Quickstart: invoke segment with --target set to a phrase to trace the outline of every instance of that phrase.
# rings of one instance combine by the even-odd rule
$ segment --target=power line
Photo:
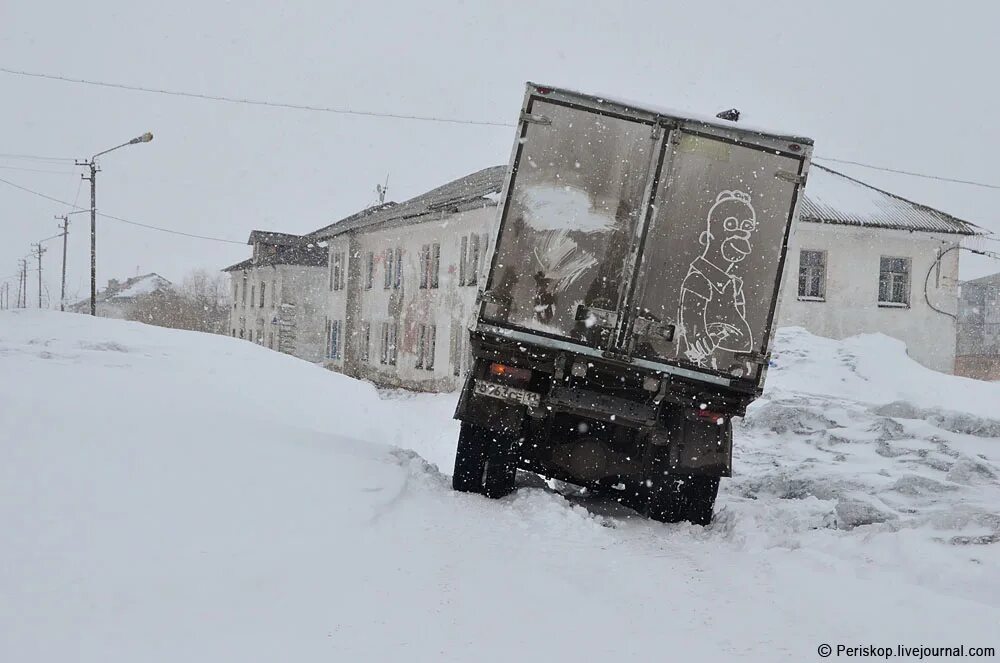
[[[927,174],[873,165],[855,161],[839,159],[821,156],[813,156],[816,161],[827,161],[837,163],[853,165],[870,169],[927,179],[963,184],[992,189],[1000,189],[1000,184],[994,184]]]
[[[329,107],[265,100],[205,94],[187,91],[155,88],[127,84],[76,78],[53,74],[39,73],[0,67],[0,72],[20,76],[117,89],[232,103],[288,109],[382,118],[510,128],[515,125],[507,122],[372,111],[335,107]],[[853,165],[865,168],[926,179],[963,184],[991,189],[1000,189],[1000,184],[988,183],[892,168],[855,161],[815,155],[815,160]],[[57,157],[34,157],[27,155],[0,155],[1,156],[59,161],[72,161],[72,159]]]
[[[245,242],[214,237],[183,232],[151,225],[133,221],[97,211],[96,214],[99,216],[131,225],[187,237],[241,245],[245,245]],[[79,210],[90,209],[88,208],[82,208],[72,203],[58,199],[48,195],[28,188],[2,178],[0,178],[0,182],[12,187],[57,203]]]
[[[62,162],[67,162],[71,163],[75,161],[75,159],[70,157],[55,157],[4,153],[0,153],[0,158],[33,160],[45,161]]]
[[[41,169],[29,168],[14,166],[0,165],[0,169],[22,171],[27,172],[53,174],[71,175],[76,173],[73,171],[61,171]]]
[[[359,110],[340,107],[328,107],[216,95],[212,95],[178,90],[162,89],[101,81],[73,78],[65,76],[24,71],[0,67],[0,72],[13,75],[134,91],[233,103],[289,109],[350,115],[470,125],[512,127],[512,123],[483,120],[477,120],[420,115]]]

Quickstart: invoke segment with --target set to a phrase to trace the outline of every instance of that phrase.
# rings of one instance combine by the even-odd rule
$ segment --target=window
[[[880,305],[887,306],[905,307],[909,305],[910,277],[910,258],[890,257],[883,256],[880,260],[880,266],[878,300]]]
[[[342,322],[339,320],[331,321],[327,320],[326,324],[327,346],[326,358],[331,359],[340,359],[341,355],[342,327]]]
[[[473,286],[477,285],[478,278],[478,274],[480,267],[480,239],[479,235],[473,234],[470,239],[469,256],[468,260],[469,266],[469,270],[468,277],[464,284]]]
[[[393,269],[394,259],[394,253],[392,249],[386,249],[384,256],[384,288],[389,289],[393,284],[393,278],[394,274]]]
[[[436,243],[421,246],[421,274],[420,289],[433,289],[439,287],[440,245]]]
[[[250,303],[250,307],[253,308],[255,304],[256,295],[255,297],[256,286],[255,285],[251,285]]]
[[[367,252],[365,258],[365,289],[368,290],[372,289],[374,280],[374,252]]]
[[[245,331],[242,327],[239,332],[239,337],[240,339],[244,339],[245,335]]]
[[[259,304],[260,308],[264,308],[265,304],[265,299],[266,283],[262,282],[260,285],[260,297]]]
[[[397,353],[396,346],[396,327],[394,322],[382,322],[382,337],[380,363],[384,365],[396,365],[396,357]]]
[[[232,337],[236,337],[237,335],[237,330],[234,328],[232,328]]]
[[[457,377],[462,375],[466,369],[468,350],[468,334],[462,323],[452,322],[451,334],[450,357],[452,370],[452,374]]]
[[[469,236],[462,236],[460,244],[459,267],[459,285],[465,285],[467,278],[467,257],[469,241]]]
[[[238,282],[234,280],[233,283],[233,298],[234,304],[238,299]]]
[[[402,265],[402,249],[398,247],[395,250],[395,265],[394,288],[398,289],[401,287],[403,278],[402,273],[403,266]]]
[[[273,349],[273,336],[274,338],[273,332],[269,332],[268,335],[268,347],[272,349]]]
[[[274,308],[277,303],[277,281],[272,279],[271,298],[271,307]]]
[[[370,335],[371,327],[370,322],[362,321],[360,328],[359,349],[360,361],[364,362],[368,362],[370,358]]]
[[[242,280],[243,281],[242,292],[242,298],[241,303],[244,308],[246,305],[247,281],[247,277],[245,275]]]
[[[818,250],[802,250],[800,253],[799,272],[798,297],[804,300],[825,301],[826,264],[827,252]]]
[[[330,288],[336,291],[344,289],[346,257],[345,253],[341,252],[333,255],[330,279]]]
[[[420,324],[419,327],[416,368],[422,368],[431,372],[434,367],[434,360],[436,336],[436,325],[430,325]]]
[[[465,236],[461,237],[459,272],[459,285],[468,285],[475,286],[478,280],[478,276],[480,255],[480,236],[476,234],[469,236]]]

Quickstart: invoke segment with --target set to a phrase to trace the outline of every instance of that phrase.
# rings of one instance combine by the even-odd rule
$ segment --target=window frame
[[[365,255],[365,290],[369,290],[373,289],[374,279],[374,251],[368,251]]]
[[[827,288],[828,256],[828,251],[823,249],[800,249],[799,254],[799,268],[797,286],[797,298],[799,301],[822,302],[826,302]],[[821,277],[819,283],[819,295],[804,294],[802,290],[803,282],[803,270],[818,268],[821,270]],[[821,255],[821,265],[803,265],[804,253]],[[810,280],[805,283],[807,292],[808,291]]]
[[[911,308],[912,283],[912,257],[896,256],[881,255],[879,263],[879,272],[877,296],[877,305],[881,308]],[[888,284],[888,292],[891,297],[896,285],[895,279],[891,278],[901,273],[899,272],[883,270],[883,265],[885,261],[898,261],[902,261],[905,266],[905,301],[899,301],[882,298],[883,288],[883,275],[888,275],[890,278]]]
[[[370,361],[370,347],[371,325],[370,321],[362,321],[360,325],[360,333],[359,358],[360,362],[369,363]]]

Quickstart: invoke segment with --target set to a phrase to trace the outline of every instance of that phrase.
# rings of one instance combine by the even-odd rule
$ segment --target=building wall
[[[490,207],[442,216],[406,226],[344,234],[329,241],[330,261],[322,282],[323,305],[318,326],[323,327],[323,363],[328,367],[380,385],[430,391],[457,389],[468,362],[467,330],[472,318],[478,286],[459,284],[462,236],[480,235],[477,285],[484,282],[489,241],[495,232],[496,207]],[[801,326],[818,335],[839,339],[860,333],[881,332],[904,341],[913,359],[933,369],[951,372],[955,365],[955,320],[932,310],[924,299],[924,279],[940,252],[960,241],[960,236],[804,223],[797,226],[790,243],[777,326]],[[909,303],[905,306],[885,306],[878,303],[880,257],[910,258]],[[958,250],[947,254],[928,279],[928,297],[938,308],[951,312],[957,311]],[[801,249],[826,251],[825,300],[809,302],[798,296],[799,257]],[[438,288],[420,288],[421,246],[440,244]],[[435,327],[433,370],[418,367],[421,325]],[[386,249],[400,249],[403,265],[401,286],[385,287]],[[382,322],[396,325],[396,365],[382,362]],[[341,323],[336,356],[329,356],[331,324]],[[342,254],[343,288],[335,288],[334,255]],[[367,253],[374,253],[372,288],[367,288]],[[368,328],[368,359],[363,359],[364,329]]]
[[[244,271],[230,272],[233,302],[230,314],[229,330],[230,334],[309,361],[320,361],[323,356],[324,339],[322,319],[325,302],[323,283],[326,268],[294,265],[273,265],[252,268]],[[261,307],[261,284],[265,284],[264,301]]]
[[[490,230],[495,222],[496,207],[491,206],[455,213],[447,213],[410,225],[339,236],[329,242],[330,266],[335,265],[335,254],[343,254],[347,258],[345,288],[340,290],[328,287],[333,275],[328,275],[327,319],[341,323],[342,339],[339,355],[323,361],[329,367],[382,385],[432,391],[456,389],[468,362],[468,327],[471,321],[478,286],[483,283]],[[422,247],[440,246],[436,287],[421,288]],[[475,283],[460,283],[462,237],[466,238],[466,256],[470,259],[473,234],[478,237],[479,250],[476,269],[467,266],[467,275],[476,274]],[[383,323],[395,329],[395,365],[383,362]],[[394,264],[397,248],[402,262],[401,279],[397,287],[394,268],[386,288],[386,252],[392,249]],[[430,328],[434,328],[433,367],[428,370],[426,358],[421,367],[421,328],[428,348]],[[373,275],[371,287],[367,287],[367,255],[373,253]],[[367,360],[363,356],[367,330]]]
[[[1000,274],[961,284],[960,292],[956,365],[955,372],[960,375],[987,380],[1000,380]]]
[[[861,333],[880,332],[904,341],[911,357],[927,367],[950,373],[954,370],[956,327],[954,319],[930,309],[925,299],[924,283],[928,270],[932,270],[928,283],[927,295],[937,308],[953,313],[957,312],[959,251],[952,251],[943,257],[939,268],[931,268],[939,253],[959,242],[962,236],[798,222],[789,246],[778,326],[801,326],[818,335],[838,339]],[[911,258],[911,265],[908,307],[888,307],[878,303],[880,256]],[[807,301],[800,297],[798,287],[800,253],[802,249],[827,251],[825,301]]]

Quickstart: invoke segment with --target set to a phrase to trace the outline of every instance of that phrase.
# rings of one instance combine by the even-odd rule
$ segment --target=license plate
[[[500,384],[481,380],[476,380],[474,384],[474,392],[475,394],[521,404],[531,407],[537,407],[540,405],[541,395],[537,393]]]

